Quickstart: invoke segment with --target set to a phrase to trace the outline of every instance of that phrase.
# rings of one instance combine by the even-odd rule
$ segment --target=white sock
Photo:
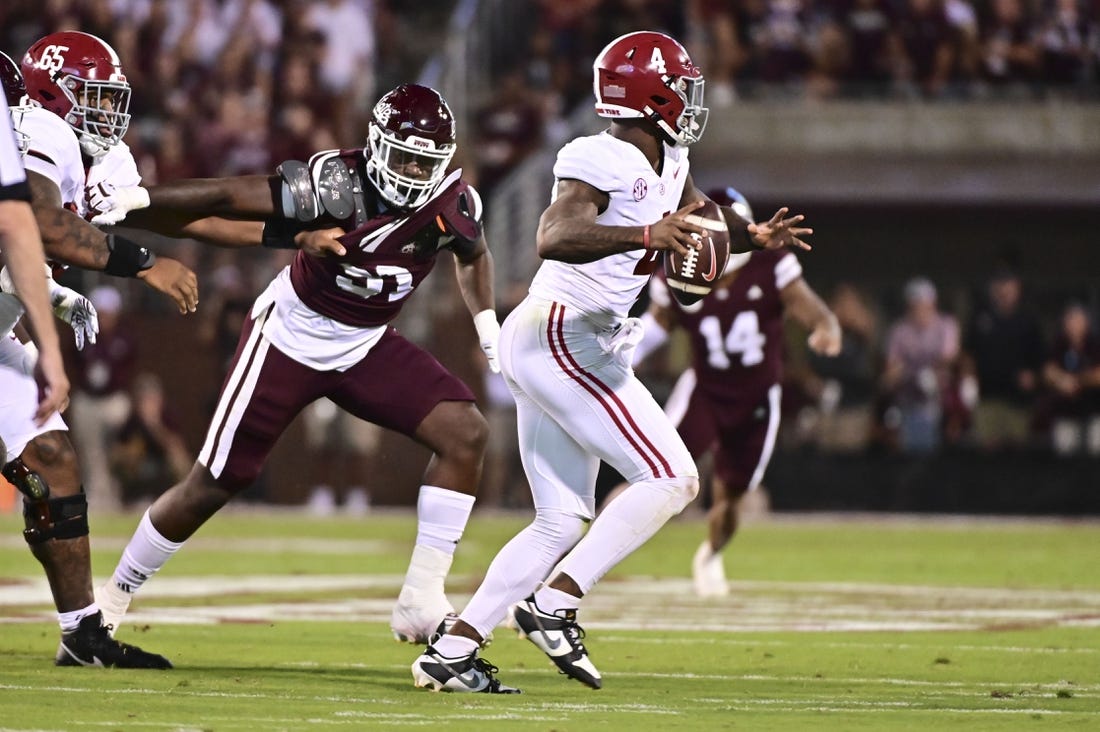
[[[437,653],[445,658],[458,658],[467,656],[478,649],[478,643],[472,639],[457,635],[446,634],[437,641],[432,646]]]
[[[399,604],[414,606],[422,605],[426,598],[434,599],[445,594],[445,581],[453,560],[453,556],[433,547],[417,544],[413,550],[410,562],[400,594]]]
[[[136,593],[146,580],[154,574],[182,547],[184,542],[172,542],[161,535],[153,525],[147,510],[140,521],[139,525],[123,553],[111,579],[115,586],[130,594]]]
[[[534,596],[536,607],[545,613],[552,614],[559,610],[568,609],[575,609],[579,606],[581,599],[563,591],[552,588],[548,586],[544,586],[535,592]]]
[[[418,528],[416,544],[433,547],[450,555],[454,554],[457,544],[463,533],[475,502],[474,496],[435,486],[421,485],[417,504]]]
[[[634,483],[604,508],[586,535],[562,561],[558,569],[574,580],[584,595],[613,567],[651,537],[673,516],[681,512],[697,493],[698,481],[691,476]]]
[[[58,620],[62,633],[68,633],[74,631],[78,628],[80,621],[85,617],[99,613],[99,607],[94,601],[92,604],[80,610],[58,613]]]
[[[586,522],[578,516],[557,511],[539,510],[533,523],[526,527],[504,546],[493,560],[482,583],[461,614],[461,618],[484,638],[505,618],[508,607],[530,595],[563,555],[574,546],[583,534]]]

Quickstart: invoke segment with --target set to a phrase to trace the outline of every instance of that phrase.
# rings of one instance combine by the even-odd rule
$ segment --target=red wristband
[[[650,225],[646,224],[643,229],[643,248],[648,250],[650,247]]]

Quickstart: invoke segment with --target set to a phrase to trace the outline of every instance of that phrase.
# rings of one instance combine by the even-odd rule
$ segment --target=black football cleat
[[[534,597],[531,596],[511,608],[512,618],[519,635],[528,639],[552,660],[562,673],[594,689],[602,688],[602,677],[591,661],[582,641],[586,634],[577,622],[575,609],[560,610],[552,614],[543,611],[535,605]]]
[[[507,694],[516,694],[521,693],[519,689],[503,685],[495,676],[499,669],[478,656],[477,650],[466,656],[451,658],[442,656],[430,645],[412,665],[412,672],[415,686],[428,688],[433,691],[444,691],[474,693]]]
[[[147,652],[135,646],[120,642],[110,636],[110,626],[104,625],[102,614],[98,613],[84,617],[76,630],[63,634],[55,661],[56,666],[83,666],[140,669],[172,669],[172,665],[167,659],[160,655]]]

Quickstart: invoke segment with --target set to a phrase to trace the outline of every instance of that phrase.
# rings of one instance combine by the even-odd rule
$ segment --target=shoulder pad
[[[325,212],[340,221],[348,219],[355,212],[355,206],[353,200],[353,185],[349,168],[341,157],[332,157],[322,161],[313,171],[315,189],[321,205]]]
[[[295,160],[288,160],[279,165],[276,172],[283,178],[283,184],[282,188],[284,213],[288,219],[292,217],[304,222],[311,221],[317,217],[319,212],[317,197],[312,187],[309,168],[305,163]]]

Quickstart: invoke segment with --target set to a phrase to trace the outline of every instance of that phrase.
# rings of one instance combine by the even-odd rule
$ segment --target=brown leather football
[[[679,302],[684,305],[693,304],[709,293],[724,270],[730,254],[730,236],[726,221],[718,205],[708,199],[704,206],[685,218],[685,221],[707,229],[707,234],[700,237],[703,244],[701,249],[690,251],[687,256],[682,256],[671,250],[665,251],[664,268],[668,287]]]

